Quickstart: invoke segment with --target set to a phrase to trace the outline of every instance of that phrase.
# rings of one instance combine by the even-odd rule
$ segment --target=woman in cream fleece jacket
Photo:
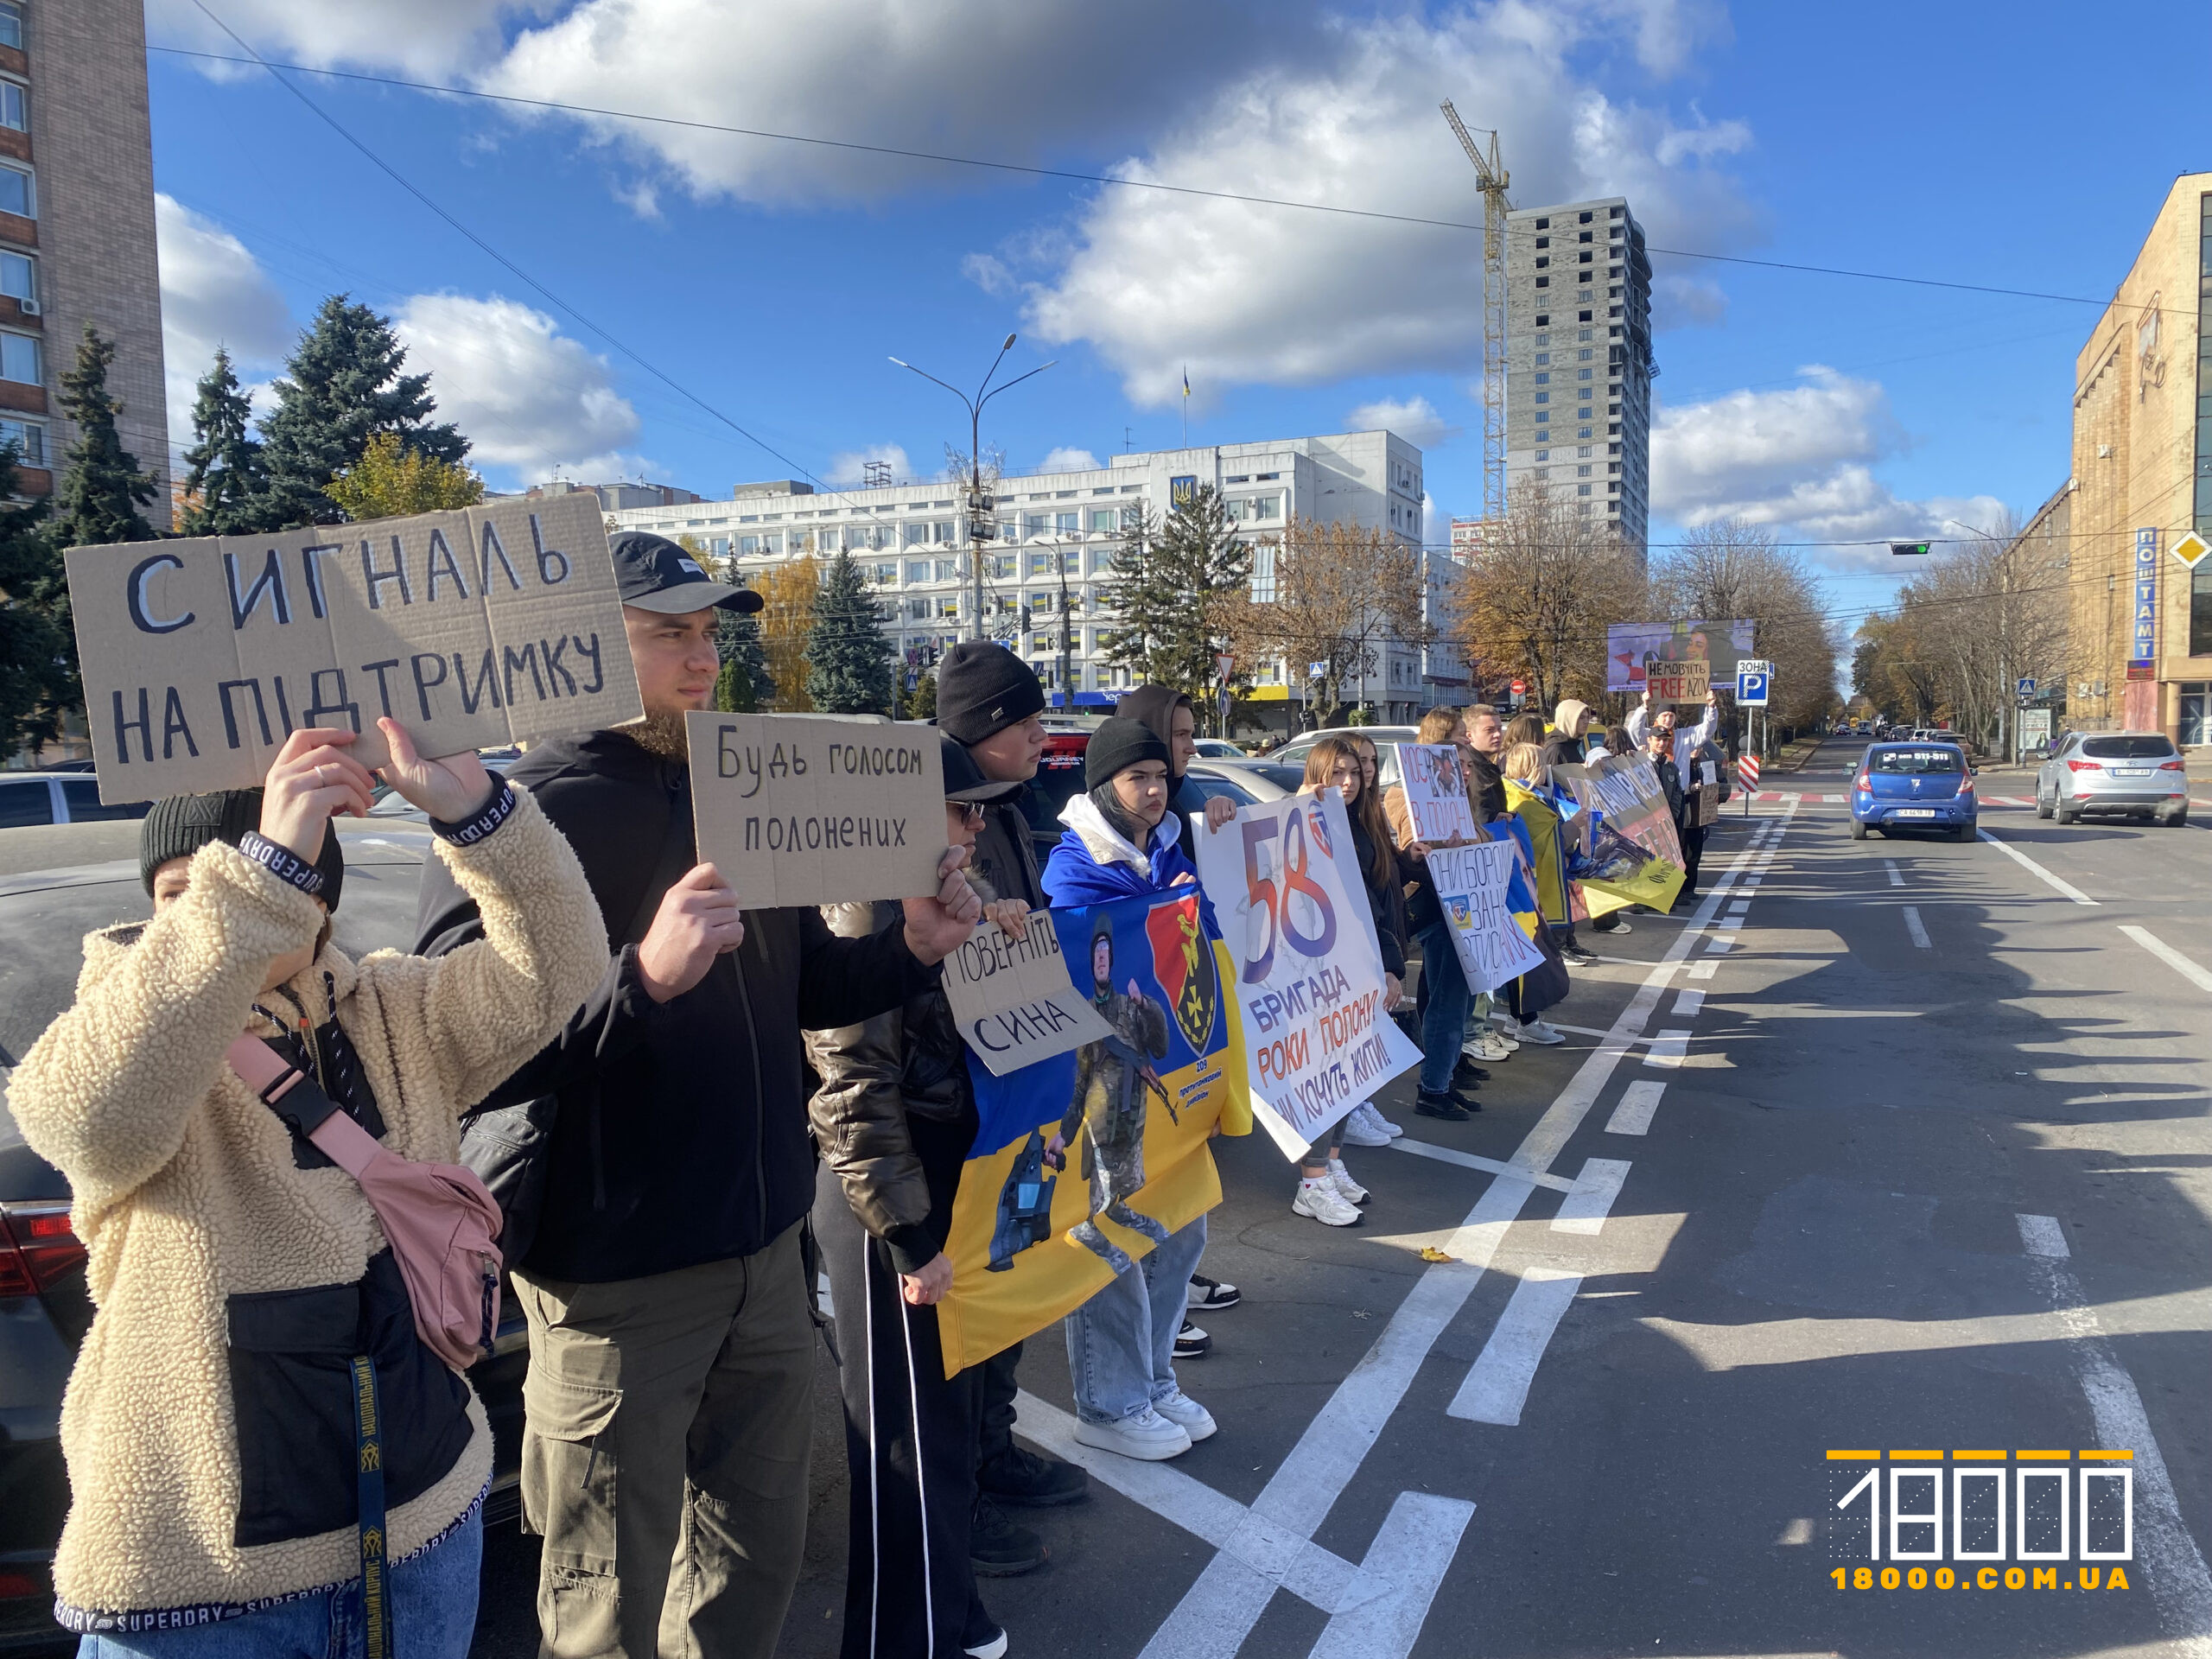
[[[243,1031],[289,1042],[335,1103],[406,1158],[451,1162],[457,1154],[458,1117],[551,1038],[603,974],[605,930],[575,856],[529,797],[487,777],[474,755],[423,762],[395,722],[385,721],[394,787],[431,815],[444,857],[485,917],[484,941],[436,960],[380,951],[356,963],[328,947],[325,903],[344,871],[327,817],[366,807],[370,773],[346,752],[350,732],[296,732],[271,768],[265,792],[160,804],[148,820],[147,881],[157,898],[154,919],[91,935],[74,1004],[34,1045],[12,1078],[10,1103],[27,1141],[68,1175],[98,1313],[68,1386],[60,1427],[73,1500],[54,1563],[58,1618],[86,1636],[86,1653],[321,1654],[329,1644],[306,1624],[359,1627],[362,1603],[352,1356],[374,1358],[383,1417],[385,1538],[398,1652],[465,1652],[474,1613],[474,1560],[493,1452],[488,1425],[472,1389],[416,1338],[405,1291],[363,1192],[231,1071],[224,1050]],[[410,1564],[436,1555],[446,1564],[435,1606],[410,1608]]]

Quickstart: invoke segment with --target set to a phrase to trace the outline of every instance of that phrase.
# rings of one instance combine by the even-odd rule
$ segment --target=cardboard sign
[[[1471,992],[1490,992],[1541,967],[1545,959],[1513,917],[1510,892],[1517,849],[1513,842],[1503,840],[1459,849],[1433,849],[1427,865],[1451,930],[1454,947]]]
[[[1457,840],[1474,840],[1478,833],[1469,803],[1462,760],[1456,746],[1403,743],[1396,746],[1406,800],[1417,839],[1433,846]]]
[[[1389,1079],[1420,1064],[1421,1053],[1386,1013],[1380,950],[1340,791],[1331,789],[1241,809],[1232,828],[1198,838],[1199,878],[1217,909],[1236,974],[1234,984],[1253,1113],[1292,1160]]]
[[[101,799],[112,804],[259,785],[288,735],[302,726],[344,727],[360,734],[352,753],[372,768],[388,758],[378,717],[397,719],[427,757],[619,724],[643,714],[603,525],[595,500],[582,495],[248,537],[206,537],[70,548],[65,556]]]
[[[1709,663],[1705,659],[1692,659],[1650,664],[1646,671],[1650,695],[1656,702],[1703,705],[1710,691]]]
[[[820,715],[768,715],[693,711],[687,717],[696,845],[701,861],[713,862],[747,909],[932,895],[938,890],[938,865],[945,849],[942,761],[938,733],[927,727]]]
[[[1003,1076],[1037,1062],[1108,1037],[1109,1028],[1086,996],[1077,992],[1058,931],[1046,911],[1030,912],[1026,935],[1012,938],[988,922],[944,962],[943,985],[957,1026],[973,1054],[995,1076]]]

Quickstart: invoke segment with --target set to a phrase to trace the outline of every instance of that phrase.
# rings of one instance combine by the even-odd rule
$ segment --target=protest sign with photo
[[[1546,959],[1515,917],[1513,883],[1517,849],[1512,841],[1502,840],[1456,849],[1431,849],[1427,865],[1452,933],[1455,949],[1471,992],[1490,992],[1541,967]]]
[[[360,734],[353,753],[373,768],[388,758],[378,717],[397,719],[427,757],[621,723],[643,713],[597,501],[588,494],[247,537],[188,538],[71,548],[65,561],[101,799],[111,804],[258,785],[291,731],[310,726],[343,727]]]
[[[1607,630],[1607,690],[1641,692],[1648,687],[1648,671],[1655,664],[1698,660],[1707,662],[1710,679],[1732,683],[1738,661],[1752,656],[1753,622],[1741,620],[1725,622],[1630,623],[1611,625]],[[1702,701],[1705,693],[1701,689],[1691,701]]]
[[[1419,1064],[1420,1052],[1388,1016],[1381,956],[1340,791],[1328,790],[1243,808],[1230,828],[1198,837],[1199,877],[1221,919],[1239,1009],[1253,1110],[1287,1157],[1295,1158],[1349,1111],[1391,1078]]]
[[[1109,1030],[1085,995],[1077,992],[1056,927],[1046,912],[1030,912],[1025,933],[1009,936],[988,921],[944,961],[942,982],[957,1027],[971,1052],[999,1077],[1106,1037]]]
[[[937,1312],[947,1375],[987,1358],[1072,1313],[1128,1264],[1220,1201],[1220,1185],[1207,1144],[1217,1120],[1233,1132],[1241,1128],[1233,1009],[1223,993],[1224,955],[1203,929],[1196,892],[1189,887],[1033,916],[1054,931],[1061,981],[1073,964],[1077,991],[1099,1033],[1082,1046],[998,1075],[972,1043],[968,1065],[980,1125],[958,1184],[946,1249],[954,1264],[953,1286]]]
[[[1555,769],[1592,816],[1592,832],[1573,873],[1584,887],[1591,912],[1599,915],[1635,903],[1662,910],[1669,907],[1685,879],[1683,857],[1673,817],[1655,768],[1646,756],[1603,755],[1580,768]]]
[[[1402,743],[1396,746],[1402,787],[1417,839],[1432,845],[1475,838],[1478,830],[1468,800],[1465,772],[1458,747],[1452,744],[1429,745]]]
[[[691,711],[686,716],[697,852],[702,861],[713,862],[747,909],[926,896],[938,891],[938,867],[946,848],[941,751],[937,733],[930,728],[863,718]]]

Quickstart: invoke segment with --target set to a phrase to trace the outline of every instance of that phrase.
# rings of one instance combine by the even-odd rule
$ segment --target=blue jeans
[[[1447,920],[1440,918],[1418,933],[1422,948],[1422,969],[1427,1000],[1421,1020],[1422,1062],[1419,1075],[1419,1089],[1427,1094],[1443,1094],[1449,1090],[1463,1045],[1470,994]]]
[[[83,1636],[77,1659],[356,1659],[365,1651],[361,1584],[357,1579],[327,1591],[304,1595],[230,1619],[176,1629]],[[390,1580],[393,1659],[467,1659],[477,1613],[483,1533],[480,1504],[453,1535],[394,1567]]]
[[[1206,1217],[1202,1214],[1120,1274],[1065,1321],[1073,1392],[1079,1417],[1094,1424],[1116,1421],[1132,1415],[1178,1389],[1172,1359],[1174,1340],[1184,1319],[1188,1282],[1202,1255],[1206,1236]]]

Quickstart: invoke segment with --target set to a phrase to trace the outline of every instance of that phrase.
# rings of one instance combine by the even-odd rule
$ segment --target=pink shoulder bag
[[[327,1111],[307,1138],[358,1182],[378,1219],[408,1289],[418,1337],[455,1370],[464,1370],[489,1353],[497,1326],[502,1257],[495,1242],[503,1228],[500,1210],[478,1176],[465,1166],[410,1161],[389,1150],[324,1096]],[[226,1057],[232,1070],[271,1108],[294,1096],[280,1110],[304,1120],[321,1088],[257,1037],[244,1034],[228,1046]]]

